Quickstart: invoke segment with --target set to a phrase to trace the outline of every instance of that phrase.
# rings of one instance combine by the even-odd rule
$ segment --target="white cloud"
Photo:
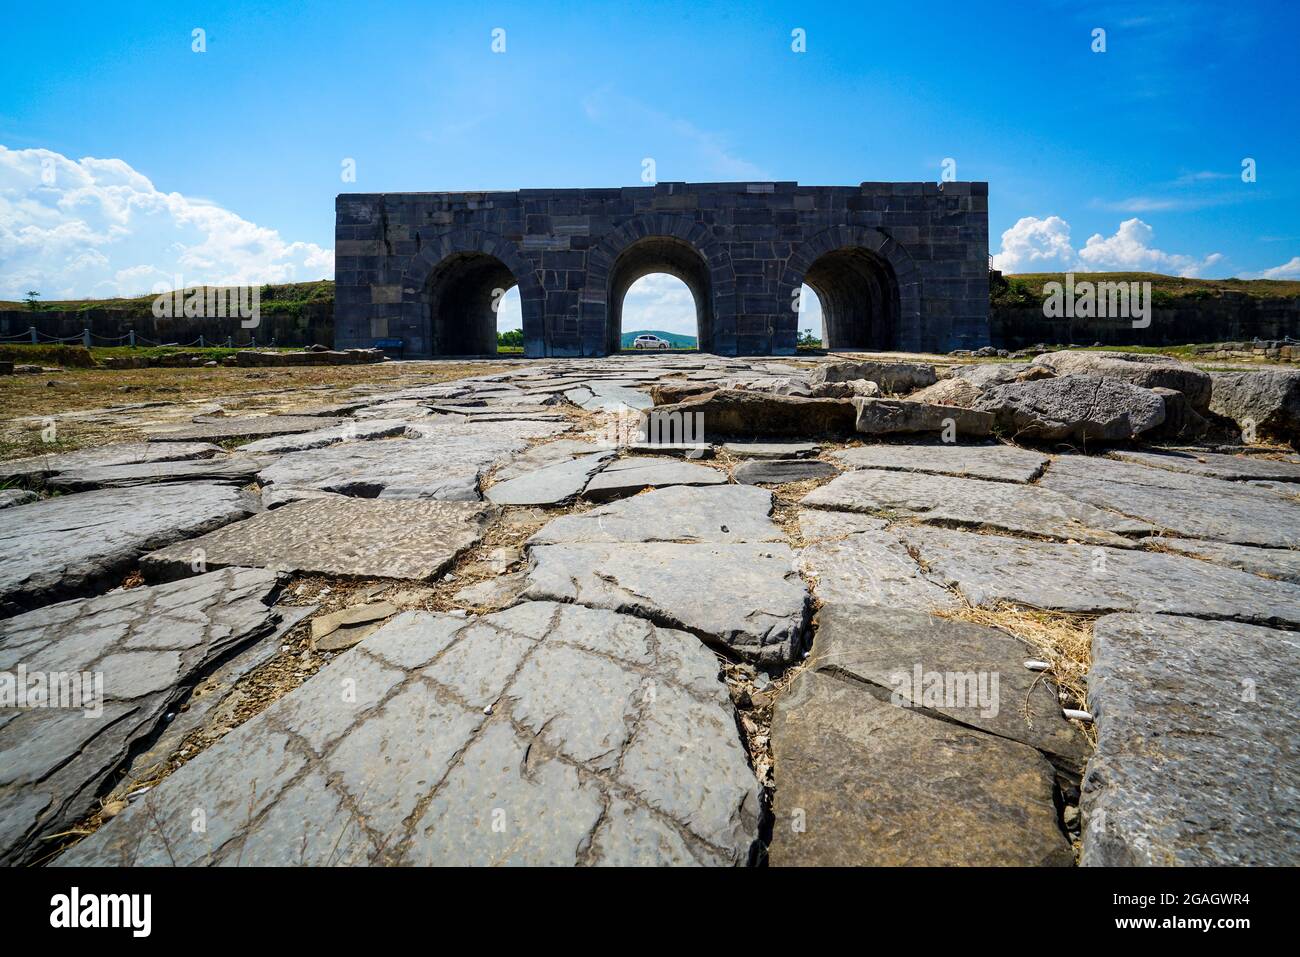
[[[994,256],[994,267],[1006,273],[1061,271],[1145,271],[1193,277],[1223,260],[1221,254],[1213,253],[1201,259],[1186,255],[1166,252],[1151,245],[1154,235],[1153,227],[1137,218],[1122,221],[1113,236],[1105,237],[1099,233],[1092,234],[1077,254],[1072,245],[1069,223],[1055,215],[1044,219],[1025,217],[1003,233],[1001,251]]]
[[[1286,263],[1262,271],[1252,278],[1271,279],[1300,279],[1300,256],[1295,256]]]
[[[332,278],[334,252],[313,243],[285,241],[276,230],[259,226],[210,201],[157,190],[152,182],[121,159],[84,158],[78,161],[44,149],[11,150],[0,145],[0,298],[17,298],[35,288],[47,299],[143,294],[180,276],[184,284],[242,285]]]
[[[1015,225],[1003,232],[1001,251],[994,256],[994,267],[1006,273],[1057,271],[1069,268],[1075,256],[1070,240],[1070,228],[1067,222],[1055,215],[1045,218],[1023,217]]]
[[[657,330],[692,336],[698,333],[694,297],[683,281],[667,274],[657,273],[642,277],[629,288],[622,306],[622,331]]]
[[[1145,271],[1189,277],[1197,276],[1202,270],[1215,264],[1223,257],[1216,252],[1200,260],[1190,256],[1165,252],[1150,245],[1155,233],[1152,227],[1138,218],[1122,221],[1114,236],[1104,237],[1099,233],[1091,236],[1079,253],[1081,268],[1094,271]]]

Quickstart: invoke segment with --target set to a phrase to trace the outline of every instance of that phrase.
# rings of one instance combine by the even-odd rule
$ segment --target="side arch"
[[[902,351],[922,351],[921,320],[922,309],[920,271],[906,249],[886,233],[874,228],[855,226],[834,226],[814,235],[793,250],[778,285],[778,294],[782,303],[793,303],[797,291],[808,278],[810,269],[827,254],[844,254],[846,264],[853,251],[861,252],[864,258],[884,264],[888,269],[876,280],[883,293],[896,298],[896,316],[891,318],[887,341],[873,347]],[[787,323],[797,331],[798,314],[791,310]]]
[[[707,227],[686,216],[651,213],[628,220],[608,234],[588,253],[586,283],[580,294],[580,320],[584,343],[597,343],[601,355],[617,349],[622,296],[635,278],[653,272],[665,272],[683,279],[696,297],[699,351],[734,350],[736,322],[736,279],[728,249],[714,238]]]
[[[543,317],[544,295],[534,263],[521,254],[515,244],[494,233],[472,229],[460,229],[430,238],[412,258],[403,272],[401,283],[401,325],[413,355],[421,356],[467,353],[447,352],[447,339],[436,326],[437,290],[433,288],[444,280],[457,282],[456,305],[467,304],[477,309],[491,308],[494,288],[519,287],[523,330],[527,355],[543,354],[545,334]],[[493,309],[491,351],[495,352],[495,314]],[[488,299],[481,302],[486,291]]]

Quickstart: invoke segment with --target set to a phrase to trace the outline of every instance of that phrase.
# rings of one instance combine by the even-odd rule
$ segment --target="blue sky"
[[[1194,275],[1300,278],[1300,130],[1294,46],[1300,20],[1294,3],[736,3],[577,4],[535,3],[94,4],[8,4],[0,57],[0,299],[37,288],[47,297],[143,293],[179,274],[187,282],[310,279],[332,275],[333,197],[339,192],[639,184],[643,158],[654,157],[660,181],[791,179],[810,184],[852,184],[865,180],[938,180],[943,159],[956,159],[958,178],[990,182],[990,246],[1007,270],[1134,268]],[[683,286],[651,276],[624,309],[631,326],[690,330],[693,312]],[[193,29],[205,30],[207,52],[192,52]],[[505,29],[505,53],[491,51],[493,29]],[[341,182],[342,162],[356,162],[356,183]],[[806,31],[806,53],[791,50],[794,29]],[[1246,158],[1255,160],[1256,182],[1241,181]],[[1105,29],[1106,52],[1092,52],[1096,28]]]

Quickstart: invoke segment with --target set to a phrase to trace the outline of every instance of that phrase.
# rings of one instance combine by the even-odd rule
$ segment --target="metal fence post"
[[[130,329],[128,332],[129,345],[134,348],[136,344],[136,334],[134,329]]]
[[[29,327],[31,343],[36,345],[38,342],[38,334],[37,330],[35,326]]]
[[[83,344],[85,348],[90,349],[92,344],[90,327],[83,328]]]
[[[200,333],[199,340],[199,348],[203,348],[205,344],[204,340],[204,336]]]

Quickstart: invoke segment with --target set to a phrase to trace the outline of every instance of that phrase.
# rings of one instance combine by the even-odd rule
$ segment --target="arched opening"
[[[670,342],[674,348],[689,346],[687,341],[695,342],[698,335],[698,310],[691,291],[684,281],[666,273],[650,273],[635,281],[625,293],[621,307],[621,348],[633,348],[632,339],[637,334],[652,334]]]
[[[798,303],[797,332],[797,344],[825,348],[827,339],[822,306],[815,290],[805,283],[800,286]]]
[[[712,344],[713,313],[712,294],[708,264],[696,249],[684,241],[670,237],[655,236],[641,239],[625,249],[615,262],[609,273],[607,297],[609,312],[607,327],[607,351],[613,355],[620,351],[624,301],[633,284],[644,277],[659,273],[676,278],[684,283],[694,300],[696,336],[700,351],[710,351]]]
[[[506,293],[516,285],[516,277],[500,259],[485,253],[457,253],[444,258],[431,272],[421,296],[428,308],[431,326],[429,338],[432,356],[450,356],[496,354],[497,348],[498,310]]]
[[[824,331],[823,347],[832,350],[897,350],[899,346],[901,312],[898,281],[890,264],[878,255],[860,247],[848,247],[830,251],[817,258],[803,275],[803,282],[816,293],[820,306]]]

